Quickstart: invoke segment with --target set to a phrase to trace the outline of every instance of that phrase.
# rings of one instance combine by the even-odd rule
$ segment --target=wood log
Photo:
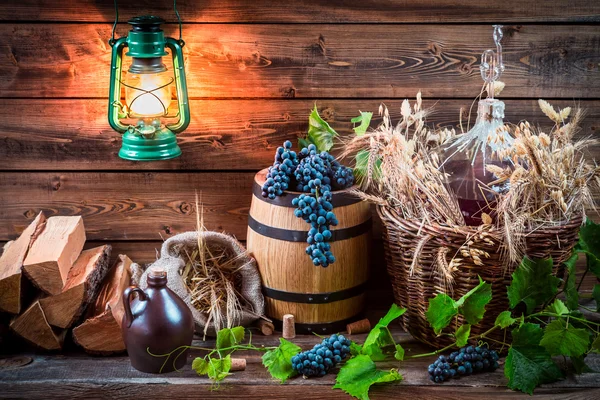
[[[23,270],[29,279],[39,288],[46,293],[53,295],[60,294],[67,280],[68,274],[73,264],[79,256],[83,248],[86,238],[82,217],[78,216],[67,217],[63,216],[49,218],[43,231],[31,246],[23,265]]]
[[[44,215],[41,211],[34,220],[23,232],[18,239],[6,245],[0,259],[0,311],[17,314],[21,311],[23,296],[23,285],[22,268],[24,261],[31,246],[44,228],[46,220]]]
[[[64,341],[66,330],[55,332],[48,322],[40,305],[39,301],[34,301],[32,305],[22,314],[14,318],[10,324],[11,330],[28,342],[44,350],[61,350]]]
[[[101,284],[108,271],[111,248],[110,244],[83,251],[69,272],[66,284],[60,294],[40,299],[40,304],[50,325],[64,329],[70,327],[82,314],[87,306],[95,300],[101,286]]]
[[[130,283],[132,261],[125,255],[119,255],[117,262],[106,277],[95,303],[89,308],[86,320],[73,330],[73,340],[87,352],[94,354],[106,355],[125,351],[125,345],[121,333],[121,324],[124,313],[124,309],[122,301],[122,293]]]

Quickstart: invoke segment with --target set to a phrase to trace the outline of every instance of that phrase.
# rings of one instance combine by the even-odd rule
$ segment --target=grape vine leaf
[[[328,151],[333,147],[333,139],[337,136],[337,132],[325,121],[321,117],[318,112],[316,104],[309,117],[309,125],[307,139],[309,142],[315,144],[319,152]]]
[[[569,357],[574,368],[576,374],[581,374],[587,372],[594,372],[585,362],[585,355],[581,356],[573,357]]]
[[[437,335],[449,324],[453,317],[458,314],[458,308],[455,301],[447,295],[443,293],[438,293],[434,298],[430,299],[428,308],[425,314],[428,321]]]
[[[214,381],[218,382],[224,379],[228,376],[231,368],[231,358],[228,354],[225,358],[210,358],[208,362],[208,377]]]
[[[567,277],[564,283],[564,291],[566,299],[566,303],[567,307],[571,310],[575,310],[579,308],[579,294],[577,289],[576,278],[576,263],[579,257],[579,253],[576,251],[574,251],[570,258],[564,262],[567,270]]]
[[[512,281],[508,289],[509,306],[514,309],[519,303],[523,302],[526,306],[526,311],[528,315],[538,306],[543,304],[552,298],[557,292],[560,279],[552,275],[552,271],[553,263],[551,258],[540,260],[533,260],[525,257],[517,269],[512,275]]]
[[[600,353],[600,335],[597,335],[591,346],[591,352],[596,353]]]
[[[373,361],[383,361],[387,356],[386,347],[390,347],[397,351],[395,342],[387,326],[393,321],[405,313],[406,309],[402,308],[395,304],[392,304],[392,306],[384,317],[372,328],[363,345],[361,350],[361,354],[370,356]]]
[[[471,328],[471,325],[467,324],[465,324],[460,326],[457,330],[455,334],[456,342],[456,346],[459,347],[464,347],[468,342],[469,337]]]
[[[395,348],[396,350],[394,354],[394,358],[399,361],[403,361],[404,359],[405,351],[401,345],[400,344],[396,344]]]
[[[492,300],[492,294],[491,285],[483,281],[481,277],[479,277],[479,285],[472,289],[458,300],[457,299],[456,304],[459,308],[459,313],[465,317],[465,319],[469,324],[474,325],[479,323],[483,317],[485,310],[485,306]]]
[[[570,313],[569,309],[567,307],[560,299],[556,299],[552,304],[548,305],[544,311],[552,313],[559,315],[565,315]]]
[[[569,324],[564,319],[557,319],[548,324],[544,330],[543,337],[539,343],[553,356],[559,355],[576,357],[584,354],[588,348],[590,338],[587,330],[575,327]]]
[[[240,343],[244,340],[245,334],[245,330],[242,326],[238,326],[233,328],[224,328],[218,331],[216,341],[216,349],[222,349],[229,348],[235,345]]]
[[[504,372],[509,381],[508,387],[514,390],[518,390],[532,395],[534,388],[541,384],[553,382],[563,377],[562,371],[553,361],[551,357],[539,343],[543,336],[543,332],[539,325],[530,323],[524,323],[521,327],[512,331],[512,345],[506,358]]]
[[[513,318],[512,319],[511,312],[509,311],[502,311],[498,316],[495,321],[495,325],[501,327],[499,328],[505,329],[510,326],[517,322],[517,319]]]
[[[600,284],[595,284],[592,292],[592,296],[596,302],[596,311],[599,312],[600,312]]]
[[[353,170],[356,177],[360,179],[364,179],[367,175],[367,173],[369,166],[370,151],[364,149],[357,152],[356,157],[355,166]],[[382,173],[381,167],[382,161],[377,155],[374,161],[373,175],[372,178],[377,181],[381,177]]]
[[[283,383],[289,378],[295,374],[295,372],[292,367],[291,358],[295,355],[301,352],[301,348],[293,343],[286,340],[287,339],[280,338],[280,345],[275,349],[267,351],[262,358],[262,363],[268,370],[272,377],[279,380]]]
[[[192,367],[192,369],[197,372],[197,374],[201,376],[204,375],[208,374],[209,363],[205,360],[207,359],[200,357],[198,357],[193,360]]]
[[[597,255],[600,255],[600,224],[595,223],[589,219],[587,219],[585,224],[580,228],[579,235],[579,241],[576,247],[577,251],[585,253],[587,257],[587,265],[589,269],[596,277],[600,278],[600,260]]]
[[[355,124],[360,122],[360,125],[353,128],[357,136],[361,136],[365,134],[369,127],[373,114],[372,112],[364,112],[360,111],[360,115],[356,117],[351,119],[351,122]]]
[[[371,386],[375,384],[398,381],[402,380],[402,377],[397,370],[393,369],[388,371],[378,370],[372,359],[366,355],[358,355],[345,363],[341,368],[336,379],[336,383],[333,388],[342,390],[348,394],[361,400],[369,400],[368,392]]]

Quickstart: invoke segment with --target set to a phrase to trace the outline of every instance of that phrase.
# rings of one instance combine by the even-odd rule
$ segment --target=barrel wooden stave
[[[254,193],[250,210],[250,219],[255,229],[249,225],[247,239],[248,249],[256,259],[265,287],[286,293],[299,294],[307,294],[302,301],[285,301],[265,296],[267,315],[276,320],[281,320],[284,314],[294,314],[297,323],[313,331],[324,333],[330,328],[340,325],[342,321],[350,320],[362,311],[364,304],[364,285],[368,278],[369,249],[371,236],[370,227],[371,212],[367,201],[341,199],[342,206],[336,206],[336,199],[340,198],[340,192],[334,192],[334,211],[339,222],[338,226],[330,228],[335,235],[350,236],[341,240],[331,241],[331,249],[337,261],[326,268],[314,266],[311,259],[305,252],[307,244],[303,239],[309,228],[308,224],[294,215],[294,208],[290,206],[290,198],[301,193],[289,192],[275,202],[263,198],[256,189],[264,184],[266,169],[256,174]],[[281,240],[266,235],[276,236],[281,230],[298,232],[302,239],[298,241]],[[344,297],[340,299],[314,304],[306,299],[312,299],[311,294],[321,294],[320,298],[330,293]]]

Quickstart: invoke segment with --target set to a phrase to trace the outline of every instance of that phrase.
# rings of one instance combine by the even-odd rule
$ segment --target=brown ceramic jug
[[[183,368],[186,364],[188,351],[183,349],[175,351],[166,361],[167,356],[157,357],[155,355],[165,355],[183,346],[190,346],[193,338],[194,324],[192,313],[180,297],[167,287],[167,275],[165,270],[153,270],[148,275],[147,281],[148,287],[145,291],[138,287],[133,286],[126,289],[123,294],[123,300],[125,311],[122,324],[122,334],[133,367],[140,371],[150,373],[163,373]],[[138,293],[138,298],[132,300],[133,293]]]

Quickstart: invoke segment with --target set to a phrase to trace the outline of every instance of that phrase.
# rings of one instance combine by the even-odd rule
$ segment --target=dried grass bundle
[[[583,113],[580,109],[576,109],[570,121],[568,119],[572,112],[570,107],[556,111],[553,106],[543,100],[539,100],[540,109],[555,123],[548,134],[541,129],[532,127],[527,121],[515,126],[507,125],[501,128],[515,138],[514,144],[499,156],[512,159],[513,165],[504,169],[491,165],[487,166],[488,171],[492,172],[497,179],[494,183],[510,182],[510,189],[506,194],[498,197],[496,212],[500,219],[496,224],[504,230],[505,246],[509,262],[515,262],[523,258],[523,240],[527,233],[549,226],[561,225],[574,218],[585,214],[586,208],[595,209],[592,192],[596,188],[600,187],[600,167],[586,160],[585,151],[589,145],[598,144],[597,140],[587,139],[573,140],[574,134],[578,132]]]
[[[420,92],[413,106],[406,99],[402,104],[401,111],[402,119],[394,126],[391,120],[387,107],[381,106],[379,111],[384,121],[376,128],[345,143],[342,158],[366,149],[370,153],[365,172],[358,195],[370,201],[395,208],[405,219],[417,219],[429,224],[435,223],[447,225],[464,225],[464,219],[458,205],[457,199],[449,189],[447,183],[447,176],[439,170],[439,160],[437,153],[439,146],[455,135],[455,131],[446,129],[435,132],[428,129],[424,124],[428,112],[423,109]]]
[[[223,328],[230,328],[238,324],[241,318],[242,309],[246,311],[253,309],[244,298],[241,292],[241,284],[242,278],[239,272],[246,264],[240,262],[247,254],[234,255],[230,248],[212,245],[208,246],[201,233],[205,231],[203,212],[203,207],[199,205],[198,197],[196,197],[198,248],[191,253],[183,246],[181,255],[185,254],[186,260],[185,268],[181,271],[181,275],[191,297],[191,304],[199,311],[207,316],[204,334],[206,334],[211,321],[214,325],[216,330]]]

